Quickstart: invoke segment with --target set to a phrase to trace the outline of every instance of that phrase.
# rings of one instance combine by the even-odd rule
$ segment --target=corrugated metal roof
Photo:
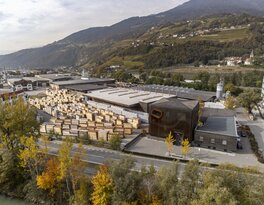
[[[145,103],[154,102],[164,98],[176,97],[174,95],[164,94],[152,92],[140,91],[141,90],[136,91],[132,89],[124,88],[107,88],[109,89],[105,89],[91,92],[92,93],[85,94],[89,97],[96,99],[114,104],[123,106],[128,107],[132,107],[137,105],[141,102],[147,102]]]
[[[214,98],[215,98],[216,94],[217,93],[212,92],[195,90],[195,89],[186,88],[174,86],[155,85],[146,85],[142,86],[139,86],[132,88],[136,90],[141,90],[155,92],[168,94],[175,95],[179,98],[186,99],[194,100],[198,100],[200,99],[204,101],[209,101]]]
[[[104,79],[96,78],[93,78],[85,80],[79,79],[65,81],[61,81],[53,82],[52,84],[60,86],[74,85],[79,84],[97,83],[105,83],[115,81],[114,79]]]
[[[65,89],[67,89],[77,91],[84,92],[98,90],[103,89],[108,87],[104,85],[88,84],[83,84],[81,85],[70,85],[65,87]]]

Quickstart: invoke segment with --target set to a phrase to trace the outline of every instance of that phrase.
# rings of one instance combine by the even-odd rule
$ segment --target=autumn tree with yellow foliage
[[[61,181],[61,180],[59,175],[60,171],[59,161],[55,158],[51,158],[51,159],[47,161],[46,167],[44,172],[41,175],[37,176],[37,184],[38,188],[45,190],[46,190],[52,195],[54,195],[56,193],[58,186]]]
[[[176,141],[172,135],[171,131],[165,140],[165,144],[166,143],[169,154],[170,155],[173,149],[174,142]]]
[[[111,203],[111,196],[113,192],[113,183],[110,175],[108,171],[108,167],[104,165],[103,167],[102,165],[96,175],[92,179],[92,183],[94,187],[94,190],[92,194],[92,199],[93,205],[110,205]]]
[[[24,149],[20,149],[19,152],[18,156],[20,160],[20,165],[24,168],[28,168],[30,172],[32,177],[39,175],[40,164],[41,156],[40,158],[39,148],[38,146],[35,138],[31,136],[32,137],[27,137],[23,136],[22,138],[21,136],[21,144],[23,148]]]
[[[75,153],[73,156],[69,169],[69,173],[71,180],[72,187],[74,195],[75,195],[77,190],[78,190],[78,185],[79,185],[81,181],[84,176],[84,172],[86,167],[84,166],[86,165],[84,161],[82,161],[82,159],[85,153],[85,151],[82,144],[80,143],[79,143]]]
[[[182,140],[181,145],[182,145],[181,148],[182,154],[186,157],[190,150],[190,143],[188,139],[189,138],[186,138]]]
[[[230,96],[226,97],[224,104],[225,108],[225,109],[234,110],[236,106],[236,102],[234,97],[233,96]]]
[[[67,189],[69,195],[71,194],[70,181],[69,177],[70,173],[69,173],[71,165],[72,165],[72,160],[70,156],[70,155],[72,148],[73,145],[71,141],[67,138],[61,145],[59,151],[58,159],[59,163],[60,170],[59,171],[59,177],[58,175],[59,180],[65,180]]]
[[[198,101],[199,101],[198,116],[198,125],[201,126],[203,125],[203,123],[201,119],[203,111],[205,104],[201,98],[199,97]]]

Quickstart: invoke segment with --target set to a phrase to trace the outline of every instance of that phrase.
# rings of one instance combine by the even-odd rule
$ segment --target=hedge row
[[[255,137],[253,133],[251,131],[249,127],[250,126],[243,126],[243,128],[247,133],[247,134],[251,147],[252,150],[256,156],[258,161],[261,163],[264,163],[264,159],[263,154],[259,151],[259,147]]]

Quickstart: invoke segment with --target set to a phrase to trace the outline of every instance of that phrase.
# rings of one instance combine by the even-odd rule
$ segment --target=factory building
[[[107,86],[105,85],[88,84],[87,84],[82,84],[84,85],[70,85],[65,87],[65,89],[72,91],[75,91],[84,93],[88,93],[92,91],[99,90],[107,88]]]
[[[47,80],[51,83],[52,82],[63,81],[72,80],[75,78],[70,75],[72,74],[63,73],[65,74],[46,74],[36,75],[35,77],[42,79],[46,79]]]
[[[87,99],[99,102],[102,102],[111,104],[119,106],[136,110],[143,111],[147,110],[149,105],[152,103],[162,99],[163,98],[168,98],[175,97],[175,95],[165,94],[153,92],[123,88],[106,88],[108,89],[96,90],[98,91],[93,91],[90,93],[86,94]]]
[[[180,99],[193,100],[201,100],[205,102],[212,102],[215,100],[216,96],[216,95],[214,92],[202,91],[189,88],[186,88],[174,86],[154,85],[144,85],[140,86],[134,87],[131,89],[146,91],[159,93],[173,95]]]
[[[8,79],[7,82],[9,86],[10,86],[13,91],[29,90],[33,90],[33,86],[32,81],[23,79],[19,79],[20,78],[16,79]]]
[[[200,147],[229,152],[236,152],[237,150],[237,146],[238,140],[236,124],[234,116],[224,117],[216,116],[212,116],[214,117],[208,117],[203,126],[198,126],[195,131],[195,139],[194,141],[196,145]]]
[[[150,135],[159,137],[166,138],[171,131],[176,141],[176,143],[179,144],[183,138],[187,138],[191,141],[193,141],[195,128],[198,122],[198,115],[199,105],[198,101],[182,100],[175,98],[168,99],[162,99],[150,105],[149,114],[149,131]]]
[[[32,77],[23,77],[23,81],[24,80],[32,82],[32,84],[33,88],[46,87],[49,85],[49,80],[44,78]]]
[[[67,87],[72,86],[89,85],[93,84],[98,85],[108,85],[116,83],[114,79],[106,79],[94,78],[90,78],[88,79],[78,79],[63,81],[57,81],[50,83],[51,88],[53,89],[57,89],[57,90],[61,89],[65,89]]]

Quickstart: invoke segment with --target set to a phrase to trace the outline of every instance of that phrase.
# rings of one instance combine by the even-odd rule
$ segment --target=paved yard
[[[250,148],[249,143],[247,138],[242,138],[242,144],[244,149],[236,153],[230,153],[195,147],[191,147],[189,153],[187,157],[197,159],[204,162],[220,164],[223,163],[231,163],[241,167],[252,166],[260,168],[264,170],[264,164],[259,163]],[[165,142],[146,137],[142,137],[135,143],[130,147],[126,150],[133,152],[149,154],[157,156],[168,156],[167,146],[166,146]],[[183,157],[181,153],[181,146],[174,146],[172,154],[180,158]]]
[[[262,152],[264,157],[264,120],[260,119],[259,119],[256,121],[248,122],[246,123],[250,128],[253,134],[254,134],[259,146],[259,148]]]
[[[253,134],[254,134],[259,146],[259,148],[263,153],[264,156],[264,120],[257,116],[257,120],[253,121],[249,120],[249,119],[245,113],[241,110],[239,111],[237,111],[237,120],[241,122],[241,123],[249,126]]]

